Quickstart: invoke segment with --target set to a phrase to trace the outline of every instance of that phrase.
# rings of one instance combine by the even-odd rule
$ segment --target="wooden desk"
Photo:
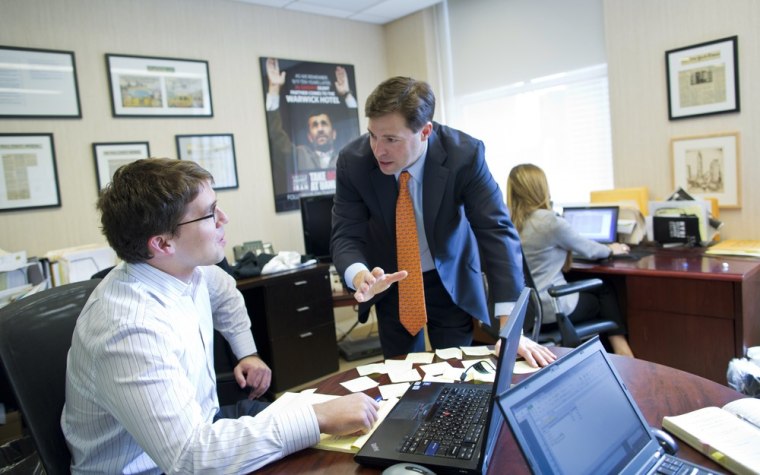
[[[752,258],[705,256],[701,248],[679,250],[658,249],[651,255],[637,260],[611,260],[596,264],[574,263],[570,278],[604,277],[615,285],[627,320],[630,344],[637,358],[663,364],[705,377],[726,385],[726,371],[731,358],[744,356],[747,347],[760,345],[760,260]]]
[[[722,406],[728,402],[744,396],[729,388],[692,374],[650,362],[611,355],[612,360],[650,425],[661,428],[662,416],[680,414],[710,405]],[[301,473],[334,475],[341,474],[378,474],[381,470],[360,466],[354,462],[352,454],[311,449],[307,449],[290,455],[259,470],[257,474]],[[508,428],[504,425],[501,430],[489,474],[503,473],[518,474],[530,473],[525,461]],[[338,383],[358,377],[358,373],[354,368],[327,379],[317,386],[317,392],[340,395],[349,393]],[[718,471],[726,470],[681,441],[678,456]],[[551,348],[556,354],[561,355],[570,351],[564,348]],[[379,395],[379,390],[374,388],[365,392],[374,397]],[[387,374],[380,378],[380,384],[390,384]],[[512,382],[517,382],[530,375],[515,375]]]

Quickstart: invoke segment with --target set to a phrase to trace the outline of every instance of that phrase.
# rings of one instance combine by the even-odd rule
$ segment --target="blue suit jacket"
[[[509,217],[500,188],[493,178],[485,162],[483,143],[457,130],[435,123],[429,141],[423,176],[423,220],[430,250],[442,282],[455,303],[466,312],[491,325],[482,277],[481,258],[494,302],[515,302],[524,284],[519,237]],[[380,267],[388,274],[397,271],[395,236],[395,210],[398,188],[395,176],[381,173],[369,144],[369,137],[365,134],[346,146],[340,153],[337,164],[337,181],[333,217],[331,244],[332,259],[341,278],[350,264],[361,262],[369,268]],[[359,306],[359,319],[366,322],[370,306],[385,296],[386,292]]]

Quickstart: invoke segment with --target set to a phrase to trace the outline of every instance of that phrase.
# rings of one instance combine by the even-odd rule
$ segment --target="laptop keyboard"
[[[465,387],[461,388],[453,387],[447,387],[442,391],[430,412],[431,414],[417,429],[412,435],[405,436],[399,449],[400,452],[438,457],[465,459],[469,460],[473,457],[478,441],[482,436],[487,416],[491,393],[491,387],[477,388]]]
[[[712,473],[697,465],[694,465],[688,462],[673,456],[664,455],[662,463],[660,463],[656,469],[655,474],[670,475],[703,475]]]

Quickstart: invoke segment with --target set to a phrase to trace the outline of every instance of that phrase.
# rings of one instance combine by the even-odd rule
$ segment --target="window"
[[[521,163],[533,163],[541,167],[547,174],[553,202],[558,203],[589,202],[589,191],[613,188],[613,177],[608,85],[606,64],[511,85],[495,90],[458,98],[459,113],[456,127],[484,141],[486,148],[486,159],[490,170],[505,193],[508,174],[512,167]]]

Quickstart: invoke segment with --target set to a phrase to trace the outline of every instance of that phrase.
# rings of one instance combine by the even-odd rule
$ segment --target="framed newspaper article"
[[[179,160],[192,160],[211,173],[214,178],[213,190],[238,189],[238,179],[236,165],[234,138],[232,134],[202,134],[200,135],[175,135],[178,156]]]
[[[0,161],[3,165],[0,169],[0,211],[8,211],[55,207],[61,206],[53,138],[53,133],[26,133],[24,134],[0,134]]]
[[[149,142],[121,142],[119,143],[92,143],[96,166],[98,186],[99,191],[104,189],[110,182],[115,172],[119,167],[140,159],[144,159],[150,156]]]
[[[738,69],[737,36],[731,37],[667,51],[665,55],[667,74],[668,100],[669,120],[699,116],[740,111],[740,102]]]

